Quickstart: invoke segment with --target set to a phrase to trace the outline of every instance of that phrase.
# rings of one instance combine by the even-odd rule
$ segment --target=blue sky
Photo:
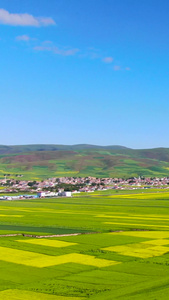
[[[1,110],[0,126],[1,130],[0,144],[12,145],[17,144],[73,144],[86,143],[104,145],[122,145],[133,148],[169,147],[169,126],[168,122],[169,108],[169,4],[168,0],[159,1],[155,0],[49,0],[34,1],[30,0],[0,0],[0,88]]]

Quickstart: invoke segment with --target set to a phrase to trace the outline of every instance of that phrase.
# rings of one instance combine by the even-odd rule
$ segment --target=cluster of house
[[[7,195],[3,196],[0,196],[0,200],[15,200],[30,199],[37,198],[37,195],[15,195],[17,196],[11,195]]]
[[[31,181],[11,179],[6,180],[6,178],[0,179],[0,185],[1,187],[0,192],[4,193],[9,192],[37,193],[37,197],[59,196],[63,196],[70,197],[71,195],[70,189],[73,193],[80,192],[90,192],[98,190],[117,189],[124,189],[151,188],[155,187],[160,188],[169,188],[169,177],[160,178],[154,177],[156,178],[132,177],[127,179],[119,178],[98,178],[88,176],[90,177],[71,177],[49,178],[45,180],[39,181]]]
[[[54,192],[46,191],[41,191],[37,192],[37,197],[40,198],[55,197],[72,197],[72,192],[70,191]]]
[[[47,191],[48,192],[42,191],[38,192],[37,193],[37,194],[26,195],[22,194],[24,195],[19,195],[13,196],[15,195],[8,195],[2,196],[1,195],[0,200],[19,200],[28,199],[43,198],[60,197],[72,197],[72,192],[68,191],[66,191],[58,193]]]

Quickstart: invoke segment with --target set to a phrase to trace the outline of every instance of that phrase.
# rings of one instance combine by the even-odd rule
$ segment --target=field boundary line
[[[102,232],[87,232],[83,233],[85,232],[79,233],[81,232],[77,233],[63,234],[47,235],[35,235],[22,233],[14,234],[6,234],[0,235],[0,239],[2,237],[10,237],[21,236],[25,237],[40,238],[45,238],[60,237],[73,236],[84,235],[95,234],[99,234],[104,233]],[[103,232],[105,233],[117,233],[126,232],[126,230],[109,230],[108,232]],[[134,229],[132,230],[128,230],[131,231],[151,231],[147,229]]]

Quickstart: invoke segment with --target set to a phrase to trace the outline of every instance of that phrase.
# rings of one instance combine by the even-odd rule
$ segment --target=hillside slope
[[[63,145],[25,145],[21,146],[0,146],[0,177],[3,178],[6,173],[14,176],[17,174],[22,174],[24,179],[42,179],[48,177],[79,176],[112,177],[151,176],[151,177],[158,176],[158,177],[169,176],[169,148],[163,148],[137,150],[131,149],[121,146],[106,146],[84,145],[65,146]]]

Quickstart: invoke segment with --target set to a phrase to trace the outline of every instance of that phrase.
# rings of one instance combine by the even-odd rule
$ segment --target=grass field
[[[162,300],[167,300],[169,292],[168,282],[169,278],[169,193],[165,192],[137,193],[126,193],[110,195],[97,194],[77,196],[73,198],[43,199],[16,201],[0,201],[0,235],[14,234],[47,235],[59,234],[91,233],[87,234],[56,237],[38,238],[27,236],[0,236],[0,299],[15,300],[19,299],[32,300],[40,299],[45,300],[58,300],[101,299],[110,300],[114,299],[125,300]]]

